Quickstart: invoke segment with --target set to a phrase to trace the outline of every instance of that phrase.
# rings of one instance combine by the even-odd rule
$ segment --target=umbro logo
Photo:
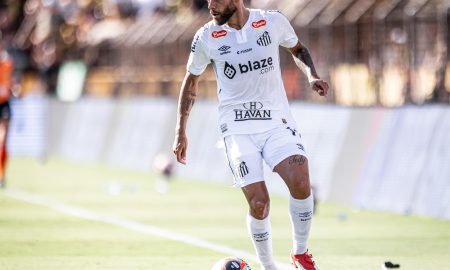
[[[222,51],[223,51],[223,52],[228,50],[232,47],[225,45],[222,46],[217,50]]]
[[[258,38],[257,43],[260,46],[267,46],[271,44],[271,39],[269,33],[266,31]]]
[[[222,52],[219,54],[222,55],[230,53],[232,53],[228,50],[232,47],[225,45],[224,45],[219,48],[217,49]]]

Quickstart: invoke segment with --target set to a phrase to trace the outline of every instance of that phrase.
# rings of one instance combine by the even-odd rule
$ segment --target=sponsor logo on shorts
[[[249,102],[243,104],[243,109],[236,109],[234,110],[235,114],[235,120],[233,121],[239,121],[258,120],[270,120],[272,119],[271,114],[271,110],[267,110],[263,109],[263,104],[260,102]]]
[[[227,35],[227,31],[225,30],[222,30],[218,31],[213,31],[212,33],[212,37],[214,38],[218,38],[225,37]]]
[[[257,44],[260,46],[267,46],[271,44],[271,39],[269,34],[266,30],[257,40]]]
[[[258,28],[262,27],[266,25],[266,20],[260,20],[256,22],[254,22],[252,23],[252,27],[254,28]]]
[[[237,166],[236,171],[237,175],[241,178],[242,178],[249,173],[249,170],[245,162],[243,161]]]
[[[301,144],[297,144],[298,148],[299,149],[303,151],[304,151],[304,146]]]

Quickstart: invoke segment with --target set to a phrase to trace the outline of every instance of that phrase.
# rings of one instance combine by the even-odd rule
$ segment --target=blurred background
[[[176,97],[185,69],[189,45],[196,30],[209,20],[206,1],[199,0],[6,0],[1,3],[0,24],[4,41],[15,61],[17,81],[25,92],[41,92],[64,99],[74,100],[81,95],[95,97],[161,96]],[[248,6],[269,9],[279,9],[288,17],[303,42],[309,46],[319,70],[323,77],[332,83],[334,92],[324,101],[313,94],[291,60],[284,54],[283,74],[289,99],[357,106],[399,106],[407,104],[449,103],[450,71],[448,58],[449,38],[448,0],[323,0],[311,1],[255,0],[246,1]],[[65,89],[63,81],[58,89],[58,74],[66,65],[79,71],[83,80],[81,89]],[[203,78],[201,98],[215,98],[215,84],[214,75],[210,70]]]
[[[288,54],[281,51],[283,76],[287,94],[310,155],[312,180],[317,190],[318,198],[365,208],[450,218],[450,60],[450,0],[253,0],[245,2],[249,7],[281,10],[291,22],[301,40],[309,47],[320,76],[331,83],[331,94],[324,99],[314,94]],[[176,101],[184,74],[191,41],[196,30],[210,19],[205,0],[6,0],[1,3],[0,18],[2,41],[14,64],[13,87],[20,95],[11,98],[13,113],[8,140],[8,150],[11,157],[32,156],[44,161],[55,156],[67,160],[149,171],[162,158],[172,163],[171,147],[176,116]],[[199,100],[190,120],[191,147],[188,153],[189,166],[173,168],[181,176],[230,184],[231,178],[221,147],[216,125],[216,84],[213,70],[209,67],[201,78]],[[283,185],[275,180],[270,182],[271,189],[280,193],[285,192]],[[268,172],[268,179],[277,177]]]
[[[364,207],[400,212],[416,213],[449,218],[450,178],[450,63],[448,54],[450,46],[450,0],[309,0],[287,1],[254,0],[246,2],[249,7],[281,10],[291,22],[301,40],[309,47],[320,75],[331,84],[331,93],[326,99],[313,94],[303,76],[287,53],[281,51],[284,82],[292,107],[310,154],[312,176],[319,198]],[[195,31],[210,19],[205,0],[8,0],[2,2],[0,17],[3,44],[14,63],[13,86],[21,97],[11,99],[13,115],[9,133],[8,149],[11,156],[32,156],[43,160],[55,156],[74,161],[108,164],[114,166],[149,171],[159,154],[171,159],[171,147],[176,116],[176,103],[192,39]],[[174,168],[181,175],[197,179],[230,183],[231,178],[222,151],[216,126],[216,84],[213,70],[209,67],[201,78],[199,100],[190,121],[191,147],[189,154],[190,166]],[[283,193],[284,188],[279,182],[271,181],[273,190]],[[427,210],[432,205],[434,213]],[[277,178],[269,173],[268,178]]]
[[[7,148],[0,151],[2,164],[7,170],[0,170],[0,182],[7,185],[0,193],[0,269],[144,269],[207,269],[226,254],[250,259],[253,269],[259,270],[245,227],[246,203],[239,190],[231,188],[233,182],[217,125],[216,80],[210,66],[201,77],[198,97],[188,123],[189,146],[186,166],[177,165],[172,153],[178,96],[193,36],[197,29],[210,20],[206,0],[1,0],[0,8],[0,102],[9,98],[12,114],[7,135]],[[319,74],[332,85],[330,93],[325,99],[314,93],[288,53],[281,49],[282,76],[309,160],[310,172],[317,205],[310,246],[322,269],[349,270],[379,270],[383,262],[391,260],[406,269],[450,269],[450,60],[450,0],[246,0],[247,7],[281,10],[291,22],[302,42],[309,48]],[[285,187],[280,178],[266,168],[266,182],[272,194],[271,204],[275,257],[286,265],[291,242]],[[0,126],[4,128],[5,116],[1,106]],[[13,95],[3,95],[8,87]]]

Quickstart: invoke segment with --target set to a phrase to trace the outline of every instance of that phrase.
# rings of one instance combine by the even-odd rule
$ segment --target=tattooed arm
[[[189,114],[194,104],[197,94],[198,84],[198,80],[199,76],[193,75],[187,72],[182,84],[179,98],[176,130],[174,143],[173,147],[173,151],[177,158],[177,161],[183,164],[186,164],[186,153],[188,142],[186,134],[186,127]]]
[[[297,66],[302,70],[307,77],[310,84],[313,90],[318,92],[322,96],[326,96],[328,92],[329,87],[327,83],[319,77],[316,71],[310,54],[308,49],[299,41],[296,46],[288,49],[291,53]]]

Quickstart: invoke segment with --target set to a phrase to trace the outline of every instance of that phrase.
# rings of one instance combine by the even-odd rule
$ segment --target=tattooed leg
[[[289,189],[291,195],[289,199],[289,213],[292,225],[293,242],[292,251],[293,255],[306,253],[314,206],[313,196],[311,193],[308,168],[308,163],[307,158],[301,155],[295,155],[290,157],[289,157],[275,167],[275,171],[283,178]]]
[[[310,194],[310,186],[308,166],[308,161],[306,157],[301,155],[294,155],[287,158],[274,167],[274,171],[278,173],[286,184],[292,196],[297,199],[303,199],[307,198]]]

